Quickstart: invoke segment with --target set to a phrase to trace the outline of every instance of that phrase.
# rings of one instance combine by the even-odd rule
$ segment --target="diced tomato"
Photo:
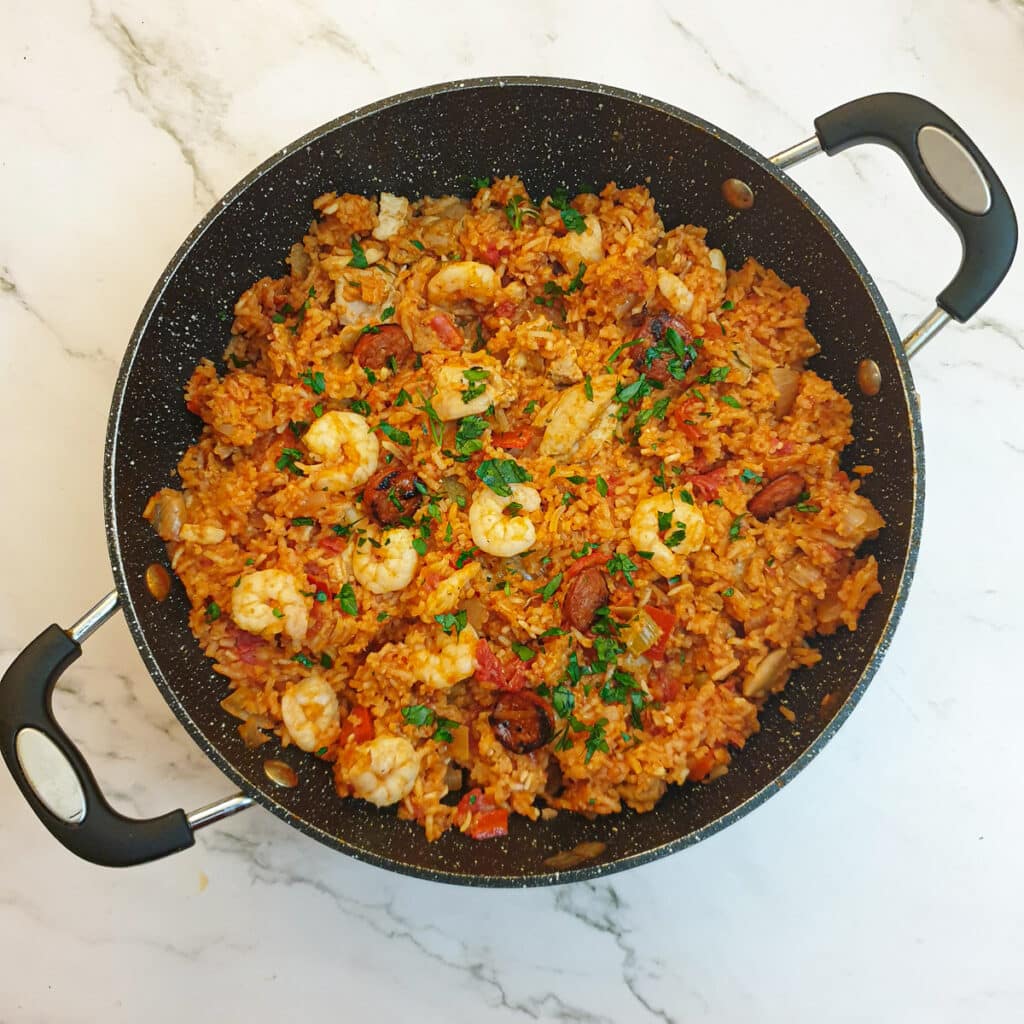
[[[709,751],[695,759],[691,765],[688,777],[689,781],[701,781],[709,774],[715,763],[713,752]]]
[[[498,808],[475,815],[469,829],[469,834],[473,839],[481,840],[506,836],[508,832],[508,810],[501,808]]]
[[[246,664],[254,664],[258,659],[258,654],[261,649],[266,646],[266,641],[259,637],[231,625],[230,632],[235,645],[235,651],[240,661]]]
[[[713,321],[709,320],[705,324],[705,326],[703,334],[706,339],[716,339],[724,337],[724,332],[720,326]]]
[[[777,442],[772,451],[772,456],[786,456],[791,454],[794,450],[794,443],[789,440],[784,440],[778,439]]]
[[[332,534],[328,534],[318,540],[318,546],[332,553],[340,553],[346,545],[346,539],[336,536]]]
[[[677,618],[669,612],[652,605],[647,605],[644,610],[660,631],[660,636],[656,643],[644,653],[651,661],[659,661],[664,658],[667,645],[673,631],[677,623]]]
[[[718,490],[723,482],[723,469],[719,469],[693,476],[687,482],[697,496],[705,501],[712,501],[718,498]]]
[[[503,300],[494,307],[494,314],[500,318],[511,319],[516,310],[516,304],[510,300]]]
[[[502,254],[496,245],[493,241],[489,241],[477,251],[477,259],[492,267],[496,267],[501,262]]]
[[[444,314],[438,314],[430,319],[429,324],[445,347],[452,349],[461,349],[464,344],[464,338],[455,326],[450,317]]]
[[[367,742],[374,738],[373,720],[369,710],[356,704],[343,724],[339,737],[339,745],[344,747],[350,736],[356,744]]]
[[[455,820],[460,826],[469,821],[468,834],[475,839],[493,838],[508,835],[508,811],[495,806],[480,788],[474,788],[463,795],[456,809]]]
[[[187,410],[195,415],[200,416],[201,414],[201,406],[198,397],[194,397],[187,400],[186,405]]]
[[[492,435],[492,441],[495,446],[508,450],[521,451],[527,448],[533,439],[535,432],[531,426],[527,425],[509,431]]]
[[[608,554],[598,551],[594,551],[578,559],[573,560],[572,564],[565,569],[565,577],[566,581],[570,580],[584,570],[593,566],[602,565],[606,564],[609,558]]]
[[[504,668],[485,639],[479,639],[476,648],[476,677],[481,682],[504,686],[505,680]]]

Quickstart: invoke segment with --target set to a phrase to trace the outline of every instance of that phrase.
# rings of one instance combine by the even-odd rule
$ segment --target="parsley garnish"
[[[594,398],[592,383],[590,375],[588,373],[584,378],[584,392],[587,400],[592,402]]]
[[[742,404],[733,395],[724,395],[719,397],[721,397],[721,401],[733,408],[738,409],[742,409]]]
[[[600,476],[597,476],[596,481],[596,489],[601,497],[606,497],[608,493],[608,485],[604,478]]]
[[[631,573],[636,571],[640,568],[625,554],[617,553],[610,558],[606,564],[609,573],[613,575],[617,572],[621,572],[625,580],[630,587],[634,586]]]
[[[356,235],[351,235],[351,244],[352,256],[348,265],[357,269],[365,269],[369,266],[363,249]]]
[[[401,710],[403,718],[410,724],[418,727],[434,725],[436,728],[432,738],[442,742],[450,743],[453,739],[451,729],[460,726],[459,722],[439,716],[431,709],[423,705],[414,705],[404,706]]]
[[[292,524],[299,527],[310,526],[315,526],[315,519],[311,517],[297,517],[292,519]]]
[[[490,375],[490,371],[475,366],[464,370],[462,375],[468,386],[466,390],[462,392],[462,399],[464,404],[468,404],[476,398],[484,394],[486,390],[486,381]]]
[[[722,591],[722,597],[729,597],[733,596],[735,592],[733,587],[729,587]]]
[[[517,642],[512,642],[511,647],[514,652],[521,661],[528,662],[536,657],[537,652],[528,646]]]
[[[531,400],[524,408],[524,414],[529,415],[533,413],[537,409],[538,405],[537,400]]]
[[[555,576],[544,586],[536,590],[541,596],[544,601],[550,600],[558,590],[564,578],[564,573],[560,572]]]
[[[341,610],[346,614],[353,616],[357,615],[359,610],[356,596],[353,588],[351,584],[346,583],[341,588],[337,596]]]
[[[422,391],[418,391],[419,396],[423,402],[423,405],[419,407],[427,416],[430,433],[435,445],[442,446],[443,438],[444,422],[434,408],[430,401]]]
[[[482,177],[474,177],[470,179],[471,186],[478,191],[484,188],[490,187],[490,177],[480,176]]]
[[[330,669],[333,667],[333,660],[328,653],[322,653],[320,659],[321,668]]]
[[[364,416],[369,416],[372,411],[370,404],[366,401],[362,399],[352,399],[350,402],[350,407],[352,411]]]
[[[461,569],[469,561],[478,550],[475,546],[461,552],[456,560],[456,568]]]
[[[650,408],[642,410],[636,415],[636,427],[642,427],[652,418],[662,419],[666,414],[670,400],[669,397],[664,397],[654,402]]]
[[[819,513],[822,509],[818,505],[802,502],[796,505],[796,510],[799,512],[813,514]]]
[[[443,632],[447,635],[451,635],[454,629],[457,635],[462,632],[466,627],[467,623],[467,614],[465,610],[461,610],[453,614],[449,613],[439,614],[434,616],[435,621],[439,624]]]
[[[720,309],[728,311],[734,309],[734,304],[731,300],[727,300],[722,303]]]
[[[324,374],[319,371],[314,372],[310,370],[299,375],[299,380],[313,391],[313,393],[319,395],[324,393],[326,389]]]
[[[762,483],[763,477],[755,472],[748,468],[744,468],[740,474],[740,478],[744,482]]]
[[[382,434],[397,444],[407,446],[411,443],[410,435],[406,432],[392,426],[386,422],[382,422],[377,425]]]
[[[702,384],[718,383],[726,379],[731,368],[727,366],[718,366],[713,368],[707,373],[702,375],[697,378],[697,383]]]
[[[734,519],[729,530],[729,537],[734,540],[739,538],[744,514],[741,514]]]
[[[314,664],[312,659],[304,653],[299,653],[294,655],[291,660],[296,662],[307,668],[312,668]]]
[[[585,759],[585,764],[590,762],[595,752],[600,751],[608,753],[609,749],[605,736],[605,728],[608,724],[608,720],[602,717],[589,728],[589,734],[586,740],[585,745],[586,754]]]
[[[410,243],[413,247],[420,251],[424,251],[424,246],[420,241],[416,240],[411,240]]]
[[[282,452],[274,464],[278,470],[286,470],[297,476],[305,476],[305,472],[296,465],[296,460],[301,459],[304,454],[299,450],[287,447],[282,449]]]
[[[207,605],[206,612],[207,617],[210,622],[216,621],[221,616],[221,610],[219,606],[216,602],[211,600]]]
[[[482,462],[476,470],[476,476],[496,494],[507,498],[512,495],[511,485],[532,480],[531,474],[513,460],[489,459]]]

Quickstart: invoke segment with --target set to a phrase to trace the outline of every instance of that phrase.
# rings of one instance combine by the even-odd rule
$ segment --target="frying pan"
[[[0,682],[0,751],[23,794],[44,825],[73,853],[100,864],[125,867],[191,847],[196,829],[257,803],[309,835],[358,859],[423,878],[474,885],[539,885],[605,875],[674,852],[739,819],[795,775],[833,735],[865,691],[892,637],[911,582],[921,528],[924,477],[921,426],[907,359],[950,320],[967,321],[1009,271],[1018,237],[1015,216],[1002,184],[978,148],[951,119],[923,99],[891,92],[858,99],[818,117],[810,138],[769,159],[695,115],[637,94],[595,84],[538,77],[453,82],[387,99],[331,122],[278,152],[227,194],[185,241],[154,288],[132,335],[114,391],[105,450],[105,523],[116,588],[67,631],[53,624],[21,653]],[[291,764],[300,782],[281,789],[265,773],[268,746],[248,750],[219,702],[226,692],[189,631],[185,593],[179,585],[162,605],[151,597],[143,580],[148,565],[165,560],[164,546],[140,515],[149,496],[160,487],[201,428],[181,399],[182,387],[201,357],[219,358],[230,335],[225,317],[236,296],[260,276],[280,274],[284,256],[309,225],[312,198],[329,190],[373,194],[383,190],[413,196],[467,192],[471,176],[519,173],[533,195],[588,182],[649,183],[665,224],[700,223],[734,268],[752,255],[811,296],[809,327],[823,345],[813,366],[853,403],[856,439],[844,454],[844,465],[875,465],[863,488],[889,524],[864,550],[877,557],[882,593],[867,606],[857,631],[820,638],[821,663],[794,674],[784,694],[796,722],[769,712],[725,776],[709,784],[673,787],[653,812],[596,819],[562,813],[551,821],[514,820],[509,836],[480,843],[454,831],[429,844],[419,826],[363,802],[335,798],[329,768],[291,748],[268,755]],[[154,681],[185,728],[240,792],[188,815],[180,809],[146,821],[125,818],[110,807],[80,753],[51,715],[51,694],[59,674],[81,654],[81,643],[119,607]],[[964,260],[931,314],[902,342],[872,278],[837,227],[782,169],[821,151],[831,155],[860,143],[879,143],[899,152],[920,187],[961,236]],[[553,871],[544,860],[585,841],[605,843],[602,854],[570,871]],[[867,357],[881,368],[882,390],[870,398],[856,387],[857,365]],[[756,196],[752,207],[738,211],[722,199],[726,179],[743,180]]]

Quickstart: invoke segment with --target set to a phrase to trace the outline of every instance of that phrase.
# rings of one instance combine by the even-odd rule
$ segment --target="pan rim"
[[[919,405],[908,360],[892,317],[873,279],[851,244],[819,205],[792,178],[739,138],[679,107],[627,89],[582,80],[537,76],[492,76],[443,82],[387,97],[326,122],[275,152],[250,172],[213,205],[179,247],[156,282],[135,325],[119,369],[111,401],[104,451],[104,516],[107,544],[116,589],[131,636],[154,682],[177,719],[207,757],[246,795],[297,830],[362,862],[419,879],[484,888],[531,888],[601,878],[669,856],[718,832],[750,813],[795,778],[824,748],[853,711],[875,675],[889,647],[904,608],[915,571],[923,525],[924,447]],[[139,346],[164,292],[199,240],[228,206],[264,175],[296,151],[308,147],[340,127],[352,124],[411,101],[471,89],[508,87],[558,88],[619,99],[669,115],[714,136],[776,179],[821,223],[863,284],[894,351],[902,391],[906,399],[913,464],[909,542],[890,611],[871,656],[854,687],[823,731],[781,772],[751,796],[704,827],[644,851],[607,862],[560,872],[550,871],[527,875],[476,875],[413,866],[348,843],[296,815],[274,799],[270,791],[255,786],[207,740],[163,672],[147,640],[130,593],[120,547],[114,474],[123,402]]]

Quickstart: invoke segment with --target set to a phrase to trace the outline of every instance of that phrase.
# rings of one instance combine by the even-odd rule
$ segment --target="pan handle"
[[[72,853],[96,864],[119,867],[145,863],[193,846],[195,829],[250,806],[253,801],[241,793],[187,815],[180,809],[149,819],[134,820],[118,813],[107,802],[80,751],[55,720],[52,710],[52,692],[62,672],[81,655],[83,640],[112,616],[118,607],[117,593],[111,592],[67,631],[52,624],[21,652],[0,680],[0,752],[26,800],[47,829]]]
[[[937,308],[905,342],[909,355],[921,348],[951,317],[962,323],[970,319],[989,298],[1011,268],[1017,243],[1017,222],[1009,196],[989,162],[961,127],[937,107],[922,98],[902,93],[881,93],[853,100],[814,119],[815,135],[771,158],[777,167],[787,168],[821,151],[831,156],[859,143],[881,144],[896,151],[906,163],[923,193],[954,227],[963,245],[963,257],[953,281],[937,296]]]

